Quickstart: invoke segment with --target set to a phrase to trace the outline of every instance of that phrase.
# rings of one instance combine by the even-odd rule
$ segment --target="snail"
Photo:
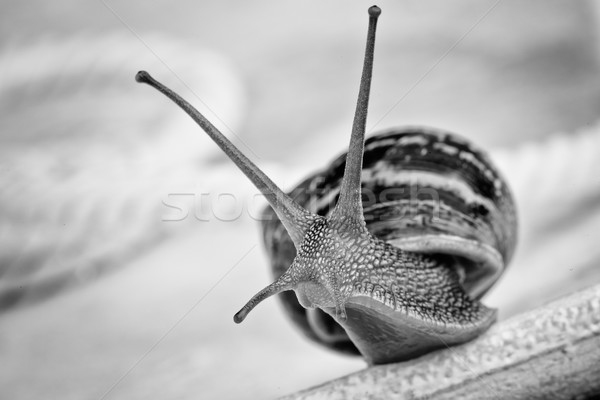
[[[381,10],[375,5],[368,9],[369,21],[363,70],[348,152],[333,161],[329,167],[310,176],[287,194],[245,156],[201,114],[177,94],[143,71],[137,72],[136,81],[148,84],[164,94],[190,115],[264,195],[270,206],[264,213],[262,225],[264,242],[276,280],[252,297],[234,317],[236,323],[242,322],[253,308],[266,298],[279,293],[291,318],[310,338],[331,348],[348,353],[360,353],[370,365],[408,360],[439,348],[462,343],[477,337],[495,322],[496,310],[486,307],[479,300],[501,275],[515,248],[517,223],[513,197],[503,178],[484,153],[457,135],[430,128],[398,128],[374,134],[365,141],[366,122],[372,72],[376,26]]]

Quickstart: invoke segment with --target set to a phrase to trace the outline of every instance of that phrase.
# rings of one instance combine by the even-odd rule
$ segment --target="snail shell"
[[[485,153],[455,134],[429,128],[409,127],[374,134],[365,141],[361,184],[364,215],[367,228],[372,235],[398,248],[436,256],[459,275],[460,283],[471,298],[478,299],[493,285],[503,272],[514,251],[517,234],[517,223],[513,198],[507,184]],[[328,314],[319,309],[304,309],[292,292],[284,292],[279,295],[291,320],[312,340],[342,352],[359,353],[357,348],[344,329]],[[305,179],[289,193],[292,198],[310,211],[319,215],[328,216],[337,202],[346,161],[345,153],[334,160],[329,166]],[[278,278],[288,269],[296,255],[296,250],[291,239],[272,208],[268,207],[263,214],[262,230],[264,243],[274,277]],[[402,301],[398,292],[390,292],[373,282],[357,283],[357,291],[393,309],[397,309]],[[428,345],[424,344],[417,349],[395,359],[411,358],[419,354],[463,340],[459,336]],[[471,328],[474,335],[494,321],[490,318]],[[376,335],[377,327],[367,326],[367,334]]]
[[[504,181],[483,153],[456,136],[439,131],[420,129],[394,130],[364,140],[373,60],[376,26],[381,10],[374,6],[369,9],[369,24],[363,72],[348,153],[339,157],[329,168],[308,178],[288,195],[242,153],[212,124],[186,101],[142,70],[135,79],[150,85],[166,95],[191,116],[265,196],[273,211],[266,211],[263,234],[276,280],[253,296],[233,318],[236,323],[243,321],[254,307],[270,296],[284,292],[284,302],[294,321],[313,339],[345,352],[360,352],[369,363],[383,363],[408,359],[438,348],[467,341],[485,331],[495,320],[496,312],[477,301],[498,278],[512,254],[516,238],[516,220],[512,197]]]

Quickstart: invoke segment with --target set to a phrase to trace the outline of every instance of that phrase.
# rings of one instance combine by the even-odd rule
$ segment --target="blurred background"
[[[183,113],[152,89],[135,83],[134,74],[143,68],[190,100],[281,187],[289,190],[302,177],[329,162],[347,147],[362,63],[369,2],[219,1],[38,1],[0,3],[0,358],[0,397],[14,399],[271,398],[305,388],[365,367],[363,360],[333,354],[307,341],[289,325],[275,299],[265,302],[239,327],[231,319],[244,302],[271,280],[255,220],[263,204],[245,178]],[[598,6],[594,1],[425,1],[378,2],[381,7],[368,128],[369,132],[401,125],[429,125],[457,132],[489,150],[513,187],[520,212],[522,235],[511,267],[485,300],[503,319],[600,280],[597,243],[600,221],[600,136],[597,122],[600,105]]]

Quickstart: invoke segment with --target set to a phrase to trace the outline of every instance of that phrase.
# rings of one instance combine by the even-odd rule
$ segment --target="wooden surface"
[[[594,395],[600,395],[600,302],[600,284],[499,323],[483,335],[472,342],[440,351],[414,360],[401,363],[372,367],[286,398],[290,399],[430,399],[543,399],[590,398]]]

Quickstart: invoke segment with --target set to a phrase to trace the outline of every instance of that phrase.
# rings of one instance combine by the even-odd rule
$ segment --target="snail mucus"
[[[406,360],[437,349],[469,341],[484,332],[496,320],[496,310],[484,306],[479,300],[500,276],[514,251],[517,225],[513,198],[504,180],[485,154],[457,135],[430,128],[397,128],[377,133],[364,140],[372,71],[376,26],[381,10],[375,5],[369,9],[369,24],[363,69],[348,153],[335,159],[331,165],[307,178],[287,195],[192,106],[177,94],[154,79],[145,71],[138,72],[136,80],[150,85],[171,99],[199,125],[264,195],[269,204],[262,222],[263,237],[275,281],[256,294],[233,318],[239,324],[258,303],[278,292],[291,319],[311,339],[341,352],[361,354],[370,365]],[[365,202],[364,193],[370,193],[376,201]],[[415,193],[414,186],[428,189]]]

